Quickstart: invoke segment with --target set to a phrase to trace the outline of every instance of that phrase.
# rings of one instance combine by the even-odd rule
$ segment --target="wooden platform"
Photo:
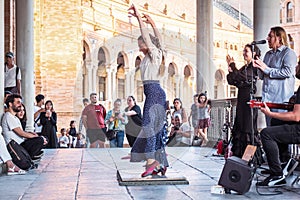
[[[167,173],[165,176],[155,175],[142,178],[140,172],[135,172],[131,170],[117,170],[117,175],[118,181],[120,186],[131,186],[152,185],[178,185],[189,184],[189,181],[183,176],[181,176],[176,172],[171,169],[170,170],[168,169]]]

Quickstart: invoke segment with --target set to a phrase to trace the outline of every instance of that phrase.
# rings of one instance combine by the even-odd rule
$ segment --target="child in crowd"
[[[69,142],[70,144],[69,139],[70,138],[66,135],[67,133],[65,128],[62,128],[60,132],[61,132],[61,136],[59,138],[59,147],[62,148],[68,148]]]
[[[208,100],[206,95],[205,93],[201,93],[198,97],[198,110],[199,114],[198,115],[199,119],[198,130],[198,137],[200,137],[202,138],[202,142],[201,146],[206,146],[206,145],[208,141],[207,134],[207,130],[210,124],[210,105],[208,104]]]

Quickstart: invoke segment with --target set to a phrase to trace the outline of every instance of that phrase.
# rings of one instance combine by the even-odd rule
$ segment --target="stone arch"
[[[215,85],[214,96],[215,100],[217,98],[225,98],[226,94],[225,92],[226,88],[225,83],[224,85],[226,78],[225,72],[221,69],[217,69],[219,70],[216,70],[215,75]]]
[[[294,21],[294,3],[292,1],[288,1],[286,4],[286,22],[289,23]]]
[[[125,53],[122,51],[120,51],[117,56],[117,62],[116,77],[117,91],[117,98],[125,99],[126,98],[125,89],[125,68],[129,67],[128,66],[128,59],[126,53]]]
[[[168,94],[167,96],[171,97],[175,97],[176,95],[176,89],[179,89],[177,88],[176,87],[176,78],[178,74],[178,70],[177,66],[175,62],[170,62],[168,66],[168,74],[167,78],[168,76],[167,83],[167,94]]]
[[[143,102],[144,98],[143,91],[144,90],[143,85],[141,78],[140,68],[140,64],[143,58],[141,57],[143,56],[136,56],[135,61],[135,70],[134,81],[135,79],[134,84],[134,94],[136,97],[137,102]]]
[[[96,83],[97,90],[99,94],[99,100],[103,101],[107,99],[107,90],[106,92],[107,84],[107,73],[106,68],[109,64],[109,55],[108,51],[106,47],[102,46],[103,47],[100,47],[97,53],[97,62],[98,62],[96,78],[97,82]]]

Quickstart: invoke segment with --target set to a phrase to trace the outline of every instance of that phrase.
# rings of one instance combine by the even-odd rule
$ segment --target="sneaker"
[[[42,152],[41,150],[37,155],[33,156],[32,160],[33,158],[33,160],[38,159],[40,159],[44,154],[43,150]]]
[[[275,187],[284,186],[286,183],[285,176],[275,176],[271,175],[262,181],[256,183],[256,186],[265,187]]]

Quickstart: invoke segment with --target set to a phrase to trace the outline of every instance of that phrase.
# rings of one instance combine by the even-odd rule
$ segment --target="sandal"
[[[16,171],[15,170],[16,166],[15,164],[12,168],[8,167],[7,175],[22,175],[26,174],[26,171],[21,169],[20,169]]]

